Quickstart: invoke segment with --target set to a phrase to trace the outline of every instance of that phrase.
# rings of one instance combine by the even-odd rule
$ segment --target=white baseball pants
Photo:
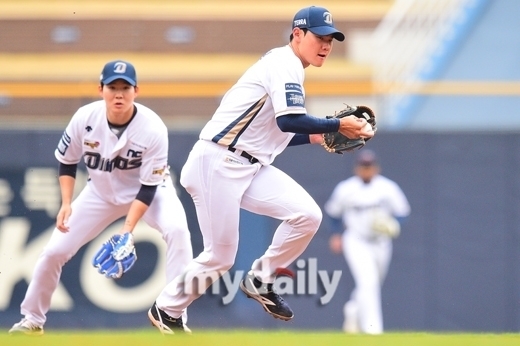
[[[58,285],[62,271],[62,267],[75,255],[80,248],[100,234],[106,227],[126,214],[131,204],[115,205],[105,202],[91,191],[88,183],[72,204],[72,213],[69,220],[70,231],[66,234],[55,229],[39,258],[34,269],[33,276],[21,306],[21,313],[31,322],[42,327],[46,320],[46,314],[50,308],[51,298]],[[146,223],[160,232],[167,245],[167,278],[168,282],[179,275],[193,257],[189,230],[184,209],[176,193],[170,178],[158,187],[153,201],[143,218]]]
[[[379,334],[383,332],[383,321],[381,295],[381,288],[387,273],[391,258],[392,252],[392,241],[388,238],[382,238],[374,241],[368,240],[361,236],[347,231],[343,236],[343,243],[344,255],[355,282],[355,288],[351,295],[350,301],[346,303],[345,310],[349,309],[357,312],[357,316],[350,316],[350,318],[356,318],[361,332],[369,334]]]
[[[188,264],[186,273],[166,286],[157,299],[157,305],[173,317],[177,317],[214,282],[234,264],[239,242],[239,214],[241,208],[257,214],[272,217],[282,221],[276,230],[271,244],[262,257],[255,261],[252,268],[254,272],[263,282],[272,283],[275,278],[274,273],[277,268],[285,268],[301,255],[308,245],[321,223],[322,215],[320,208],[306,191],[288,175],[273,166],[263,166],[259,163],[252,164],[246,159],[224,147],[208,141],[199,140],[194,146],[181,173],[181,183],[191,195],[195,205],[199,224],[203,237],[204,249],[202,253]]]

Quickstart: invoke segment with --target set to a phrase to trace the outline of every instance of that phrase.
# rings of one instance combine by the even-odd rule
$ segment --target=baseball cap
[[[368,149],[362,149],[357,156],[356,163],[361,166],[371,166],[377,164],[377,158],[375,154],[372,150]]]
[[[117,60],[106,63],[102,71],[100,78],[101,83],[108,84],[118,79],[121,79],[127,82],[133,86],[136,86],[137,82],[136,73],[134,66],[130,63],[122,60]]]
[[[292,28],[298,27],[299,28],[305,28],[317,35],[324,36],[329,35],[333,35],[334,38],[339,41],[344,41],[345,37],[343,33],[336,29],[334,25],[331,13],[326,9],[321,7],[311,6],[302,9],[296,13],[293,22]]]

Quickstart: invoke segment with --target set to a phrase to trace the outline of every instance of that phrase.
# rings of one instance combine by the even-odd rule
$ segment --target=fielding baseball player
[[[400,231],[400,223],[410,214],[410,206],[403,192],[396,183],[379,174],[380,170],[374,152],[363,148],[359,153],[355,168],[355,175],[339,183],[325,205],[325,211],[332,219],[335,233],[330,240],[331,251],[338,253],[343,252],[355,282],[355,287],[348,302],[344,306],[345,321],[343,327],[345,332],[354,333],[381,334],[383,330],[383,323],[381,297],[381,288],[390,263],[392,251],[392,239],[398,236]]]
[[[191,242],[184,209],[177,195],[168,171],[168,133],[165,125],[157,114],[150,109],[133,101],[138,93],[134,66],[128,62],[119,60],[106,63],[101,74],[99,92],[103,100],[90,103],[78,109],[67,126],[55,152],[59,165],[59,180],[62,198],[62,204],[57,216],[56,227],[49,241],[37,261],[32,278],[21,306],[21,313],[25,317],[10,329],[9,333],[22,333],[41,336],[53,293],[58,285],[63,266],[84,245],[100,234],[110,224],[126,215],[123,228],[120,233],[127,239],[140,219],[160,232],[167,245],[167,280],[170,281],[181,273],[192,258]],[[82,158],[89,174],[89,181],[76,199],[72,201],[77,166]],[[115,263],[126,271],[136,261],[134,255],[129,263]],[[100,272],[107,274],[100,265]]]
[[[344,41],[344,35],[334,27],[331,14],[324,8],[312,6],[302,9],[295,15],[288,45],[271,50],[247,70],[234,86],[226,93],[212,118],[201,131],[199,140],[193,147],[181,173],[181,183],[193,198],[204,243],[204,251],[188,264],[186,272],[163,289],[149,312],[149,318],[162,333],[171,333],[182,328],[181,316],[184,310],[216,280],[233,266],[239,241],[239,213],[241,208],[260,215],[266,215],[281,221],[265,254],[254,262],[250,271],[240,286],[247,296],[258,301],[268,313],[283,320],[293,319],[293,312],[289,306],[273,289],[277,268],[288,267],[306,248],[320,225],[323,213],[310,195],[288,175],[270,164],[288,146],[309,143],[322,143],[323,132],[340,131],[349,138],[372,137],[375,132],[366,130],[367,121],[353,116],[336,119],[319,118],[308,115],[305,108],[304,69],[309,66],[321,67],[332,50],[333,39]],[[198,290],[200,281],[205,284],[202,290]]]

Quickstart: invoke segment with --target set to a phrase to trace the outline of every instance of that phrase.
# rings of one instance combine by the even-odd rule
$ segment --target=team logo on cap
[[[116,62],[114,65],[114,72],[117,73],[125,73],[126,71],[127,66],[126,63],[122,62]]]
[[[332,25],[333,21],[332,16],[329,12],[324,12],[323,16],[324,22],[330,25]]]

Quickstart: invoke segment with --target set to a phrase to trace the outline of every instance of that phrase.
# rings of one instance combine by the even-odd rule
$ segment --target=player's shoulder
[[[134,102],[135,107],[136,106],[138,114],[139,113],[141,113],[147,116],[155,118],[155,117],[159,117],[157,113],[155,111],[148,107],[140,103],[136,102]]]
[[[262,59],[269,59],[273,57],[277,57],[282,55],[282,56],[287,54],[288,50],[288,46],[279,46],[281,47],[276,47],[271,49],[265,53],[262,57]]]
[[[274,65],[274,67],[279,66],[292,66],[295,62],[295,56],[292,52],[291,48],[287,44],[286,46],[278,47],[272,49],[265,53],[259,61],[260,63],[265,64]],[[298,66],[297,64],[294,66]]]
[[[158,129],[163,130],[167,128],[164,122],[161,118],[155,111],[148,107],[142,104],[138,103],[134,103],[137,109],[137,113],[135,118],[139,124],[144,129]]]
[[[374,183],[379,185],[381,186],[385,186],[391,188],[399,188],[399,185],[393,180],[385,176],[381,175],[378,175],[374,177]]]
[[[337,185],[337,189],[350,189],[360,184],[362,182],[361,181],[357,176],[353,176],[339,182]]]

